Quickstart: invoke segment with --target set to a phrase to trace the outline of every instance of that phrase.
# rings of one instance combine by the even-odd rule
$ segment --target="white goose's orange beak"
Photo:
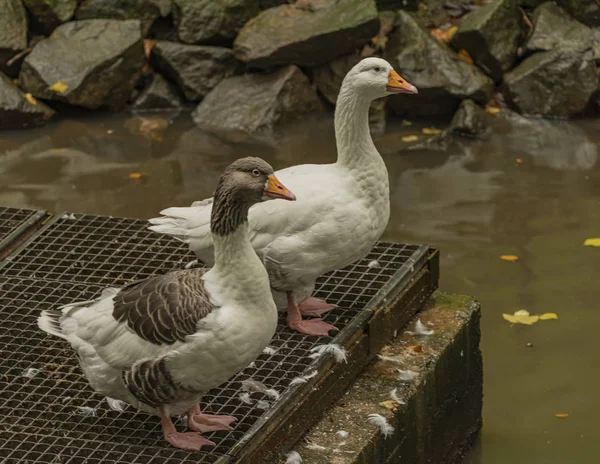
[[[278,180],[274,174],[268,176],[267,184],[264,191],[264,195],[271,198],[278,199],[282,199],[292,201],[296,201],[296,196]]]
[[[388,82],[386,88],[387,91],[393,93],[415,94],[419,93],[418,92],[417,88],[413,85],[409,83],[398,74],[395,70],[390,70],[388,78]]]

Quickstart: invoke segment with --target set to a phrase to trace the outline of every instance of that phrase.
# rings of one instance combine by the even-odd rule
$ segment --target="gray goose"
[[[213,267],[178,271],[132,283],[120,289],[106,288],[98,299],[68,304],[56,310],[43,311],[38,319],[38,326],[46,332],[67,340],[78,355],[81,367],[91,386],[101,395],[127,402],[139,410],[160,416],[164,438],[175,447],[194,451],[214,443],[201,436],[204,431],[229,430],[234,417],[201,413],[199,403],[204,393],[224,382],[259,356],[274,335],[277,323],[277,310],[271,294],[267,272],[252,246],[247,233],[248,211],[252,205],[273,198],[295,200],[295,196],[277,180],[270,165],[259,158],[243,158],[232,163],[221,176],[214,195],[214,205],[211,216],[211,230],[215,254]],[[188,427],[192,432],[177,432],[170,417],[184,414],[188,415]]]

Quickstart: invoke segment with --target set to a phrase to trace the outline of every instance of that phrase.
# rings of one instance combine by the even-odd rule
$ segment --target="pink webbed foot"
[[[319,318],[314,318],[316,319],[303,320],[288,322],[288,326],[293,329],[301,333],[308,335],[325,336],[329,336],[328,332],[331,330],[337,330],[337,328],[330,324],[326,323]]]
[[[191,430],[203,433],[224,430],[232,430],[230,424],[236,420],[236,418],[232,416],[222,415],[201,414],[199,405],[188,412],[188,428]]]
[[[177,432],[169,415],[165,411],[161,406],[160,411],[161,421],[164,437],[173,447],[191,451],[196,451],[207,445],[215,446],[215,443],[203,437],[198,432],[189,432],[185,433]]]
[[[310,297],[299,304],[298,308],[302,316],[319,317],[325,313],[333,309],[337,308],[337,305],[328,303],[324,300],[316,298]]]

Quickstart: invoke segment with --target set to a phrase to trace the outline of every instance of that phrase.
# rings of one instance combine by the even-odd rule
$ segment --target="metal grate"
[[[0,338],[4,342],[0,348],[0,462],[13,463],[112,463],[227,462],[233,446],[253,433],[265,420],[265,414],[271,414],[290,398],[299,388],[289,386],[292,378],[318,370],[322,360],[310,358],[311,348],[332,339],[306,336],[287,330],[282,314],[275,338],[270,345],[274,352],[262,355],[256,362],[222,386],[204,396],[202,407],[208,413],[235,415],[238,419],[232,432],[216,432],[206,435],[217,444],[205,452],[189,453],[172,448],[162,440],[158,418],[127,410],[121,413],[108,409],[104,400],[93,392],[81,374],[75,356],[65,341],[45,335],[37,328],[36,319],[39,311],[72,301],[93,298],[105,286],[146,277],[178,267],[194,258],[184,245],[145,230],[145,221],[91,216],[78,216],[74,219],[60,218],[43,229],[0,269]],[[317,282],[317,296],[340,305],[324,318],[342,330],[359,320],[364,308],[382,297],[382,288],[400,274],[415,275],[415,263],[422,263],[423,247],[380,242],[367,258],[345,269],[328,274]],[[241,381],[250,378],[259,381],[283,394],[279,400],[272,400],[259,393],[251,394],[252,404],[247,404],[239,397],[242,392]],[[31,379],[24,374],[35,374]]]
[[[41,221],[44,216],[45,218],[45,213],[27,209],[0,207],[0,255],[4,248],[8,246],[12,239],[33,226],[35,222]]]

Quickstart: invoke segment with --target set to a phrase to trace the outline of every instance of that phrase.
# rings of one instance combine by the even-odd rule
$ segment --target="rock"
[[[521,33],[520,24],[520,14],[516,0],[494,0],[493,3],[481,6],[469,13],[460,20],[458,28],[452,39],[453,46],[458,50],[465,49],[473,59],[475,63],[479,67],[496,82],[500,81],[504,72],[510,69],[515,62]]]
[[[140,75],[144,59],[143,43],[139,21],[131,20],[125,21],[95,19],[70,22],[59,26],[48,39],[40,41],[24,61],[19,77],[21,87],[39,98],[62,101],[67,103],[92,109],[103,107],[118,109],[124,107]]]
[[[247,21],[259,12],[258,0],[173,0],[173,9],[175,24],[177,28],[179,39],[183,42],[190,44],[206,44],[229,45],[233,42],[238,32]]]
[[[284,4],[289,3],[288,0],[259,0],[259,6],[260,10],[264,10],[270,8]]]
[[[489,116],[484,109],[483,109],[471,100],[464,100],[455,114],[450,124],[449,130],[455,135],[470,138],[476,138],[484,134],[487,129]]]
[[[335,105],[344,78],[351,68],[359,62],[361,58],[355,54],[351,54],[336,59],[326,64],[313,69],[313,81],[319,92],[330,104]],[[372,101],[370,108],[369,117],[370,128],[373,135],[380,135],[385,133],[387,112],[386,109],[387,98]]]
[[[41,101],[36,101],[31,95],[27,96],[18,88],[14,85],[11,79],[2,73],[0,73],[0,129],[19,129],[23,128],[43,125],[54,116],[55,112]]]
[[[600,26],[600,0],[557,0],[558,4],[572,15],[576,19],[585,24],[591,27],[596,27]]]
[[[140,20],[142,28],[142,33],[145,37],[153,23],[157,18],[169,15],[171,11],[171,0],[87,0],[82,3],[76,13],[77,20],[92,19],[115,19],[124,20],[135,19]]]
[[[77,0],[23,0],[24,4],[31,14],[32,22],[32,27],[48,34],[54,30],[59,25],[69,20],[73,17],[77,4]]]
[[[417,87],[419,91],[419,95],[395,95],[389,98],[388,104],[394,113],[404,117],[451,117],[463,99],[469,98],[480,104],[485,104],[490,99],[494,86],[492,80],[476,67],[464,61],[420,26],[410,14],[399,10],[396,30],[390,36],[384,56],[404,78]]]
[[[524,51],[528,54],[540,51],[548,51],[558,47],[568,47],[578,49],[586,49],[592,46],[593,39],[592,30],[571,17],[562,9],[552,2],[547,2],[538,7],[534,12],[533,21],[534,27],[529,38],[524,46]]]
[[[187,99],[191,101],[199,101],[225,77],[233,73],[236,63],[232,50],[225,47],[189,45],[165,41],[159,41],[152,49],[150,61],[153,67],[171,80],[176,83]]]
[[[302,66],[316,66],[353,52],[367,42],[379,31],[378,14],[373,0],[310,0],[308,8],[295,5],[283,5],[265,10],[251,20],[243,27],[234,43],[234,51],[237,58],[253,67],[267,68],[276,65],[293,63]]]
[[[375,0],[378,11],[393,10],[398,10],[417,11],[418,7],[419,0]]]
[[[14,56],[27,48],[27,31],[28,25],[26,12],[20,0],[0,0],[0,32],[0,71],[12,77],[17,77],[19,69],[16,65],[8,66],[6,62]]]
[[[182,100],[177,89],[159,74],[155,74],[150,83],[142,92],[133,105],[133,110],[146,110],[169,109],[180,109],[182,106]]]
[[[597,79],[592,49],[580,50],[567,47],[536,53],[526,59],[513,70],[505,75],[504,80],[507,100],[522,114],[556,117],[569,117],[583,113],[591,97],[597,88]]]
[[[600,65],[600,27],[596,28],[592,29],[592,30],[594,57],[595,60],[597,65]]]
[[[216,131],[228,131],[246,133],[269,133],[274,127],[300,118],[305,115],[322,109],[322,105],[316,92],[311,86],[308,79],[297,66],[291,65],[269,74],[252,73],[224,79],[208,94],[193,113],[193,119],[200,128]]]

